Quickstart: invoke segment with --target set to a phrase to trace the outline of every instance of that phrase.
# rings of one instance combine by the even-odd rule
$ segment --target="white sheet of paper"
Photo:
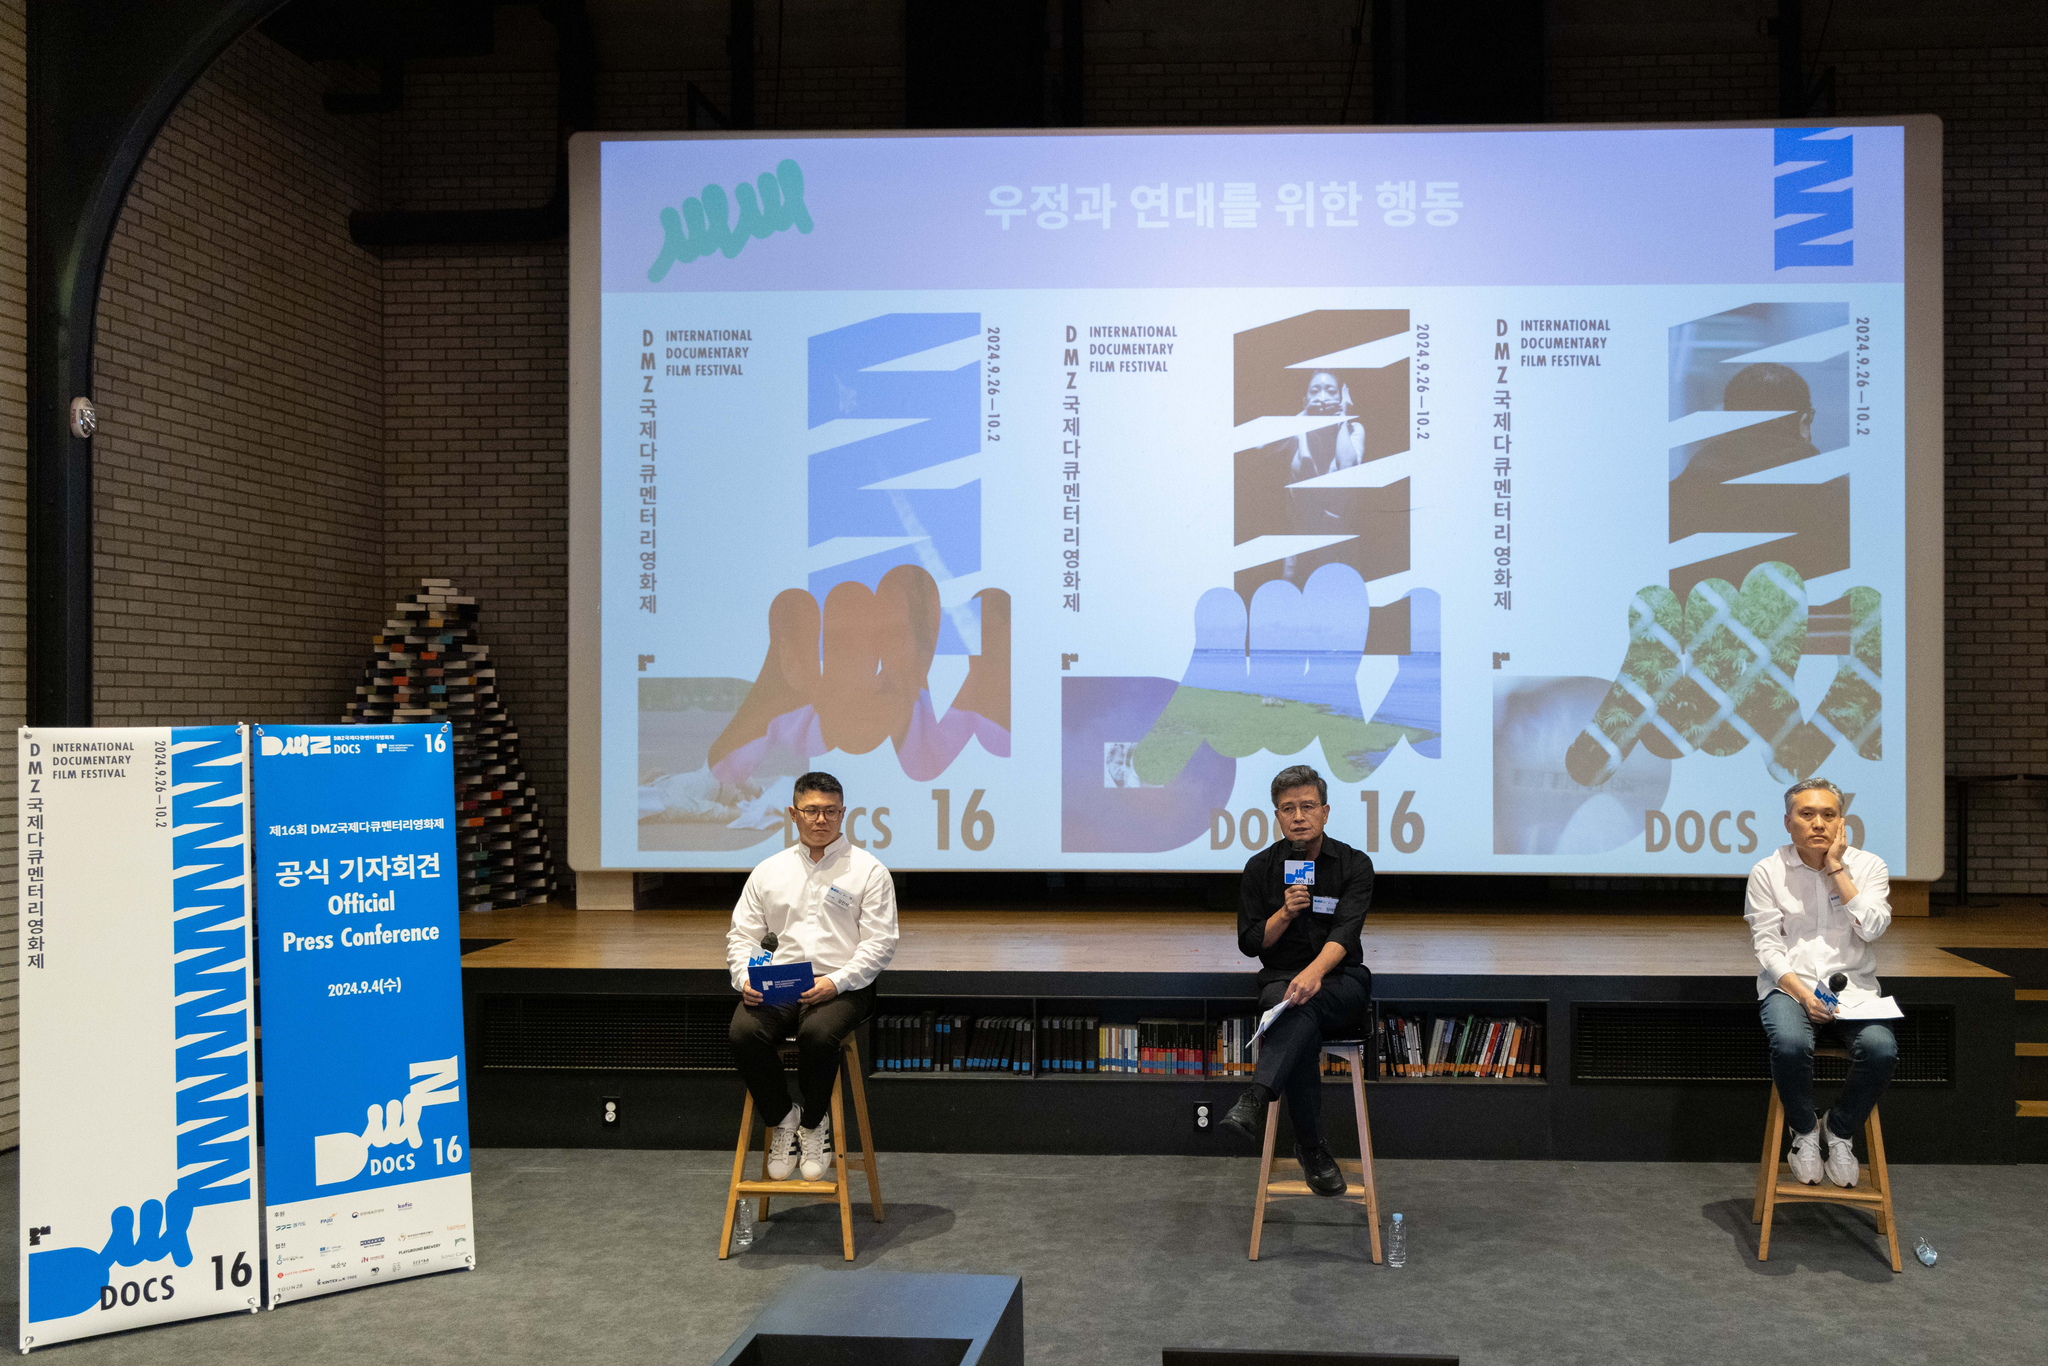
[[[1258,1028],[1253,1036],[1254,1041],[1261,1036],[1275,1019],[1289,1008],[1291,1003],[1284,998],[1261,1016]]]
[[[1835,1018],[1843,1020],[1876,1020],[1902,1018],[1903,1014],[1894,997],[1886,996],[1841,1005],[1835,1012]]]

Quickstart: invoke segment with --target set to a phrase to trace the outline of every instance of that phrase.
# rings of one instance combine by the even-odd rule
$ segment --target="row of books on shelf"
[[[1143,1018],[1134,1024],[1105,1023],[1095,1016],[978,1016],[930,1012],[876,1016],[872,1026],[873,1066],[880,1072],[962,1072],[992,1074],[1113,1074],[1194,1078],[1249,1077],[1257,1063],[1256,1015],[1212,1021]],[[1543,1076],[1544,1025],[1523,1017],[1389,1013],[1378,1024],[1379,1075],[1390,1078],[1429,1077],[1515,1078]],[[1324,1056],[1319,1069],[1325,1077],[1348,1078],[1350,1065],[1343,1059]]]
[[[1380,1060],[1382,1076],[1504,1078],[1541,1077],[1544,1073],[1544,1024],[1527,1018],[1468,1015],[1415,1015],[1387,1014],[1380,1020]]]
[[[1204,1076],[1206,1061],[1204,1043],[1205,1027],[1201,1021],[1152,1018],[1129,1025],[1115,1024],[1100,1026],[1098,1045],[1102,1070],[1121,1074],[1199,1078]]]
[[[1029,1016],[978,1016],[925,1012],[918,1014],[876,1016],[872,1026],[873,1066],[881,1072],[923,1072],[1032,1073],[1035,1052],[1033,1022]]]

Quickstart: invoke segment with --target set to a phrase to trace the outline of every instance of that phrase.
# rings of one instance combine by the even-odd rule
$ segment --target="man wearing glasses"
[[[811,772],[796,778],[790,814],[799,842],[757,864],[735,906],[727,940],[730,978],[742,997],[731,1022],[730,1039],[738,1068],[762,1115],[771,1120],[767,1169],[770,1179],[785,1180],[796,1169],[807,1182],[823,1179],[830,1154],[829,1103],[838,1070],[841,1040],[871,1013],[875,979],[888,965],[899,937],[892,875],[870,852],[852,847],[840,831],[846,812],[842,784],[829,773]],[[816,983],[794,1003],[770,1006],[753,987],[747,970],[768,934],[776,936],[773,963],[812,963]],[[793,1033],[797,1041],[799,1102],[791,1100],[777,1045]]]
[[[1285,1000],[1290,1006],[1272,1022],[1261,1039],[1253,1081],[1219,1123],[1223,1132],[1260,1144],[1268,1105],[1285,1094],[1297,1139],[1296,1154],[1310,1188],[1324,1197],[1343,1194],[1347,1183],[1321,1132],[1320,1044],[1327,1039],[1360,1038],[1368,1030],[1372,975],[1363,963],[1361,932],[1372,894],[1374,870],[1368,855],[1323,833],[1330,814],[1325,780],[1314,768],[1299,764],[1282,770],[1270,784],[1279,841],[1249,859],[1241,876],[1240,952],[1261,959],[1259,1008],[1262,1013]]]

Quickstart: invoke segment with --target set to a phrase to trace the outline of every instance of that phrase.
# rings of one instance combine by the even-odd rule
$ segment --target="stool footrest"
[[[741,1181],[733,1184],[734,1193],[744,1195],[832,1195],[838,1193],[838,1183],[834,1181],[805,1181],[798,1178],[781,1181],[766,1180],[756,1181]]]
[[[1297,1196],[1320,1195],[1307,1185],[1304,1179],[1270,1180],[1266,1188],[1268,1196]],[[1346,1191],[1334,1196],[1320,1197],[1338,1201],[1349,1200],[1362,1203],[1365,1199],[1365,1194],[1357,1184],[1350,1184]]]
[[[1297,1160],[1276,1158],[1269,1170],[1269,1180],[1285,1171],[1299,1173],[1303,1170]],[[1337,1158],[1336,1163],[1340,1171],[1349,1174],[1363,1176],[1363,1162],[1356,1159]]]
[[[1778,1202],[1797,1201],[1883,1205],[1884,1194],[1863,1186],[1845,1188],[1831,1186],[1813,1186],[1793,1181],[1779,1181],[1773,1194]]]

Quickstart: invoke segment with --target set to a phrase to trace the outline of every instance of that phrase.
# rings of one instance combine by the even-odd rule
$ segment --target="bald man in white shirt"
[[[1770,1044],[1772,1074],[1794,1139],[1787,1159],[1796,1180],[1819,1185],[1823,1171],[1836,1186],[1854,1187],[1859,1173],[1851,1142],[1888,1085],[1896,1065],[1897,1047],[1893,1032],[1880,1021],[1841,1021],[1819,993],[1837,973],[1847,980],[1837,994],[1844,1007],[1880,996],[1873,944],[1889,927],[1888,871],[1881,857],[1848,845],[1842,795],[1833,783],[1814,777],[1787,790],[1785,824],[1792,841],[1757,863],[1749,876],[1745,915],[1761,967],[1758,983],[1762,1019]],[[1813,1055],[1817,1038],[1850,1051],[1850,1066],[1841,1096],[1830,1112],[1816,1116],[1813,1098]]]
[[[782,1181],[797,1169],[805,1180],[822,1180],[831,1150],[829,1106],[843,1039],[871,1013],[875,980],[890,962],[899,935],[892,875],[870,852],[852,847],[841,831],[846,811],[842,785],[831,774],[812,772],[795,779],[791,809],[800,842],[762,861],[753,871],[735,907],[728,936],[728,960],[732,983],[743,997],[731,1021],[730,1038],[736,1062],[762,1116],[770,1121],[767,1174]],[[751,984],[748,969],[770,931],[777,937],[772,963],[811,963],[816,983],[796,1002],[769,1006]],[[794,1033],[797,1042],[799,1103],[791,1100],[777,1045]]]

